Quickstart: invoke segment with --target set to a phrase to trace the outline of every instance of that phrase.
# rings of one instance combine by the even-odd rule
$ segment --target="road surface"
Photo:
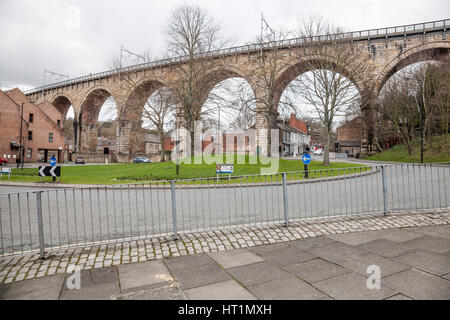
[[[171,186],[155,184],[144,188],[133,186],[113,189],[107,188],[44,190],[41,195],[45,246],[52,247],[69,244],[76,244],[135,237],[150,236],[174,232]],[[268,180],[269,184],[252,186],[212,184],[198,187],[177,185],[175,191],[177,232],[199,231],[212,228],[239,225],[254,225],[260,223],[271,223],[285,220],[283,189],[280,174]],[[287,185],[288,219],[298,219],[384,212],[382,170],[374,167],[370,174],[359,176],[328,177],[320,181],[312,180],[306,183],[292,183]],[[450,167],[405,166],[391,166],[386,169],[386,188],[388,211],[446,208],[450,206]],[[0,251],[5,253],[39,248],[37,213],[37,188],[12,187],[0,186],[0,192],[15,192],[8,195],[0,194]]]

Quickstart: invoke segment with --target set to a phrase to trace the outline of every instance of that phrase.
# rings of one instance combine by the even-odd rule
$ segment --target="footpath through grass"
[[[184,162],[180,164],[180,170],[179,175],[176,175],[176,165],[173,161],[147,164],[127,164],[93,165],[65,166],[61,167],[61,183],[70,184],[99,184],[103,185],[135,183],[150,181],[172,180],[216,177],[216,163],[209,163],[201,162],[200,158],[192,159],[190,164]],[[259,162],[255,157],[246,156],[240,159],[240,164],[235,155],[234,162],[234,174],[231,176],[254,175],[260,175],[262,168],[268,168],[272,165],[267,164],[270,160],[275,161],[275,159],[261,158]],[[329,176],[338,174],[337,170],[330,171],[326,173],[313,172],[317,170],[343,168],[352,168],[361,167],[361,165],[338,162],[332,163],[328,166],[323,166],[321,162],[313,162],[308,167],[310,174],[310,178],[327,175]],[[11,172],[11,181],[24,182],[40,182],[41,178],[38,175],[38,168],[15,169]],[[300,160],[293,160],[277,159],[279,162],[278,167],[272,163],[276,173],[299,171],[303,171],[304,167]],[[359,169],[346,170],[346,174],[361,172],[360,168]],[[287,179],[294,179],[301,178],[301,175],[291,174]],[[240,180],[233,179],[232,182],[252,182],[252,179]],[[226,159],[218,159],[217,163],[231,163],[234,161],[223,161]],[[52,177],[45,177],[43,182],[50,182]],[[194,159],[201,163],[194,164]],[[8,180],[5,175],[2,180]]]
[[[404,144],[397,145],[383,152],[366,158],[368,160],[402,162],[411,163],[420,163],[420,139],[413,141],[412,146],[413,152],[412,156],[408,153],[407,148]],[[450,156],[449,147],[445,140],[446,136],[444,135],[432,137],[431,144],[424,144],[424,162],[428,163],[437,162],[450,162]]]

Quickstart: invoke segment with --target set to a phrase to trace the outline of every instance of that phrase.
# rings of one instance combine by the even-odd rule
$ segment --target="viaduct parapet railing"
[[[442,31],[446,34],[446,29],[450,24],[450,19],[445,19],[428,22],[399,26],[381,28],[349,32],[333,35],[339,37],[352,39],[354,41],[367,41],[384,38],[422,34],[433,32]],[[97,80],[115,75],[121,73],[133,72],[162,67],[183,62],[187,60],[187,56],[180,56],[124,67],[88,75],[46,85],[25,91],[25,94],[29,95],[35,93],[52,89],[63,87],[74,84]],[[214,50],[205,53],[197,54],[197,58],[255,53],[272,48],[279,47],[295,47],[310,42],[321,41],[329,39],[330,35],[323,35],[310,38],[294,38],[239,46],[222,49]]]

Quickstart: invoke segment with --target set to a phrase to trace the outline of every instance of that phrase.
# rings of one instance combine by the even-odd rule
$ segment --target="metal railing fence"
[[[238,54],[257,52],[270,48],[296,46],[315,41],[321,41],[330,39],[330,37],[337,36],[356,40],[361,39],[367,39],[399,35],[403,35],[420,32],[430,32],[437,29],[446,31],[446,27],[450,25],[450,19],[439,20],[414,24],[390,27],[357,31],[347,32],[335,35],[328,35],[318,36],[311,38],[295,38],[238,46],[227,48],[214,50],[207,52],[198,54],[195,58],[202,58],[225,55]],[[100,79],[121,73],[125,73],[160,67],[187,61],[187,56],[180,56],[125,67],[88,75],[67,80],[42,86],[25,91],[26,94],[30,94],[51,89],[62,87],[73,84],[96,80]]]
[[[450,167],[425,165],[387,165],[381,166],[346,168],[293,172],[266,175],[226,176],[219,178],[208,178],[153,182],[112,186],[53,190],[0,194],[0,256],[25,254],[31,252],[39,253],[43,258],[46,253],[73,247],[85,247],[153,238],[159,236],[169,236],[177,238],[181,234],[241,226],[282,223],[287,225],[292,221],[329,217],[347,216],[363,214],[450,208],[450,196],[448,186],[450,179]]]

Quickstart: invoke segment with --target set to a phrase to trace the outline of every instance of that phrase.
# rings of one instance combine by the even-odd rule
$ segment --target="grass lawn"
[[[140,164],[126,164],[65,166],[61,167],[61,183],[74,184],[122,184],[150,181],[216,177],[215,163],[188,164],[184,163],[180,163],[180,174],[176,176],[176,165],[172,162],[166,162],[162,163]],[[270,165],[258,163],[249,164],[250,160],[256,162],[255,159],[245,156],[245,164],[234,164],[234,176],[261,174],[261,168],[270,167]],[[11,175],[11,181],[24,182],[40,182],[41,178],[39,177],[37,168],[26,168],[24,169],[13,169]],[[303,171],[303,165],[300,160],[295,161],[280,159],[278,172],[282,172]],[[350,164],[341,162],[337,163],[333,163],[329,166],[323,166],[321,162],[312,162],[308,167],[309,170],[315,170],[337,168],[350,168],[361,167],[361,165]],[[296,179],[297,175],[288,175],[288,179]],[[319,174],[311,172],[309,176],[313,178]],[[43,181],[51,181],[51,177],[45,177]],[[262,158],[263,162],[268,163],[268,158]],[[217,161],[220,163],[226,163],[226,161]],[[4,181],[7,179],[5,175],[2,179]],[[351,173],[348,169],[346,173]],[[355,172],[354,168],[351,172]]]
[[[378,154],[365,158],[369,160],[386,161],[402,162],[413,163],[420,163],[420,140],[414,140],[412,145],[413,151],[412,155],[409,154],[405,145],[401,144],[394,147]],[[424,162],[428,163],[437,162],[450,162],[450,154],[448,146],[445,142],[445,134],[440,136],[436,136],[432,138],[431,144],[424,144]]]

